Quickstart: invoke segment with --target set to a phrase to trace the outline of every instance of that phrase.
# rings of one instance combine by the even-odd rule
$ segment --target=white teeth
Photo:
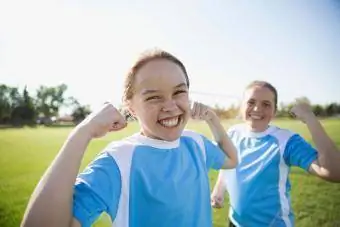
[[[179,117],[175,117],[177,118],[168,119],[170,120],[161,120],[160,123],[162,126],[167,127],[172,127],[177,126],[177,125],[179,121]]]
[[[255,115],[251,115],[251,118],[255,120],[260,120],[263,118],[261,116]]]

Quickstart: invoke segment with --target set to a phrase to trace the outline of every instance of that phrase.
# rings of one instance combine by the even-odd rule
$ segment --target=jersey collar
[[[149,146],[160,149],[171,149],[179,147],[180,141],[180,139],[179,139],[172,141],[168,141],[151,138],[143,135],[140,132],[135,134],[131,137],[135,140],[135,142],[148,146]]]

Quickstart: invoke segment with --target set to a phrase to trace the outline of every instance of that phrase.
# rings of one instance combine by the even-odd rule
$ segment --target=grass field
[[[58,151],[71,128],[39,128],[35,129],[27,128],[22,129],[0,129],[0,227],[18,227],[30,195],[39,179]],[[334,184],[322,181],[306,174],[302,171],[298,169],[293,169],[290,176],[292,184],[292,195],[293,207],[296,217],[296,227],[331,227],[340,226],[340,184]],[[131,124],[127,129],[120,133],[109,135],[103,138],[91,142],[82,164],[82,168],[111,140],[119,139],[138,130],[137,124]],[[321,121],[327,131],[340,148],[340,120],[333,119]],[[275,121],[276,125],[286,127],[299,133],[305,137],[308,141],[312,140],[306,128],[303,124],[296,121],[286,120]],[[214,227],[222,227],[226,226],[227,214],[227,204],[225,209],[213,211],[214,223]],[[196,130],[210,137],[210,133],[206,125],[202,123],[190,123],[188,128]],[[95,224],[96,227],[111,226],[107,216],[103,215]],[[217,172],[210,172],[211,185],[215,183]],[[224,122],[227,127],[232,122]]]

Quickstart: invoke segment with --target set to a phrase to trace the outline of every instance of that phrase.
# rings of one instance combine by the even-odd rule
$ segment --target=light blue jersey
[[[287,130],[272,126],[262,133],[255,133],[248,131],[246,125],[240,124],[230,129],[228,133],[237,149],[238,153],[239,164],[236,169],[228,170],[221,170],[220,174],[226,185],[230,200],[229,218],[236,226],[247,227],[289,227],[294,226],[294,222],[289,193],[291,188],[290,183],[288,178],[290,166],[298,166],[307,171],[312,162],[317,159],[317,151],[300,136]]]
[[[138,133],[121,141],[111,143],[98,156],[78,177],[75,185],[73,213],[75,218],[84,226],[90,226],[102,212],[107,212],[113,221],[115,227],[208,227],[212,226],[212,218],[210,200],[210,191],[208,173],[209,168],[220,169],[224,163],[226,157],[220,148],[202,135],[189,131],[184,131],[182,135],[178,140],[171,142],[157,140],[146,137]]]

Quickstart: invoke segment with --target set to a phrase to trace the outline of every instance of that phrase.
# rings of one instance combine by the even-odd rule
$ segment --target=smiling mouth
[[[159,124],[166,128],[173,128],[179,126],[183,120],[182,114],[178,116],[164,119],[158,121]]]
[[[249,117],[253,120],[262,120],[265,118],[262,116],[251,114],[249,114],[248,117]]]

